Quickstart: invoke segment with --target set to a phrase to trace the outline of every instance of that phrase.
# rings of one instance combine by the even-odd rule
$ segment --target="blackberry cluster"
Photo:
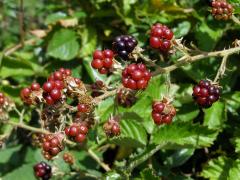
[[[91,63],[91,66],[95,69],[97,69],[100,74],[107,74],[110,70],[112,67],[113,63],[113,59],[114,55],[112,51],[113,50],[105,50],[104,51],[96,50],[93,54],[93,59]]]
[[[120,57],[124,60],[127,60],[129,58],[129,54],[132,53],[132,52],[137,45],[138,43],[137,41],[133,36],[129,35],[120,35],[122,36],[117,36],[114,41],[113,44],[113,51]]]
[[[97,79],[95,83],[91,85],[92,92],[91,95],[92,97],[96,97],[102,95],[103,94],[103,90],[107,88],[105,86],[103,82],[104,81],[98,80]]]
[[[117,96],[116,96],[118,104],[124,107],[131,107],[136,101],[135,91],[134,93],[133,91],[123,88],[121,89],[117,92]]]
[[[212,104],[218,100],[220,96],[220,88],[218,86],[211,84],[211,82],[207,80],[201,80],[197,85],[193,87],[193,95],[192,93],[193,98],[197,103],[200,107],[204,108],[208,108],[212,106]]]
[[[212,14],[215,19],[220,20],[227,20],[231,18],[233,12],[233,8],[231,4],[227,3],[226,0],[216,0],[212,1]]]
[[[171,46],[171,41],[173,37],[173,32],[165,25],[163,25],[159,23],[157,23],[151,27],[150,42],[150,46],[153,48],[158,49],[163,52],[166,52],[170,50]]]
[[[119,136],[121,132],[120,126],[119,123],[119,118],[117,117],[111,117],[103,126],[104,131],[105,133],[108,137]]]
[[[85,141],[87,133],[88,133],[88,127],[86,125],[82,124],[73,124],[70,126],[65,128],[65,133],[68,137],[74,141],[79,143],[83,143]]]
[[[30,105],[33,103],[33,98],[31,97],[33,92],[37,92],[40,91],[41,88],[39,84],[37,83],[32,83],[30,87],[23,88],[20,93],[20,96],[23,102]]]
[[[165,124],[169,124],[171,123],[173,118],[176,114],[176,111],[172,104],[168,103],[169,102],[165,99],[161,100],[163,101],[159,101],[153,102],[152,107],[152,117],[154,121],[154,123],[158,125]]]
[[[67,152],[66,151],[63,155],[63,160],[68,164],[72,165],[74,162],[74,158],[72,154]]]
[[[62,96],[62,90],[63,90],[65,86],[64,84],[64,80],[67,76],[71,76],[71,70],[62,68],[58,69],[60,70],[54,72],[54,73],[49,76],[48,81],[44,83],[42,88],[44,92],[43,93],[43,97],[48,105],[51,105],[60,100]]]
[[[35,175],[37,178],[41,178],[43,180],[49,180],[51,178],[52,174],[52,170],[51,166],[44,162],[41,162],[37,164],[33,167]]]
[[[47,134],[49,135],[45,135],[43,142],[42,149],[43,147],[43,149],[42,153],[45,158],[45,159],[49,160],[51,159],[64,149],[63,144],[62,146],[62,141],[64,137],[63,134],[55,134],[57,135]]]
[[[147,87],[148,83],[151,78],[151,74],[149,70],[148,71],[146,67],[144,64],[138,63],[140,64],[131,64],[124,69],[122,73],[122,82],[123,86],[130,89],[135,90],[145,89]]]
[[[0,107],[4,105],[5,101],[5,97],[3,93],[0,92]]]

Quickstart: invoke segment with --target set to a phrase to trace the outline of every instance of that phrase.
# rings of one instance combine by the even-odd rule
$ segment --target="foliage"
[[[189,47],[194,43],[194,56],[205,51],[212,52],[233,47],[240,32],[239,24],[231,20],[225,21],[217,21],[211,15],[207,1],[197,0],[101,0],[57,1],[31,0],[23,1],[24,15],[24,34],[19,33],[20,3],[16,0],[3,0],[0,4],[0,18],[1,22],[0,35],[0,91],[15,102],[17,108],[25,111],[11,111],[9,115],[10,124],[4,123],[0,124],[0,145],[3,144],[0,154],[0,177],[4,180],[17,180],[34,179],[32,166],[43,159],[39,148],[33,147],[31,143],[31,129],[12,128],[18,122],[20,113],[23,123],[32,127],[39,127],[37,109],[25,105],[21,100],[19,94],[22,88],[28,86],[35,81],[43,83],[51,72],[61,67],[70,68],[74,77],[78,77],[86,84],[92,84],[97,79],[102,80],[112,87],[119,86],[120,77],[117,73],[110,76],[101,75],[91,67],[92,54],[95,49],[111,49],[114,37],[123,34],[132,34],[138,41],[138,45],[145,49],[144,55],[148,54],[150,59],[157,60],[159,67],[165,67],[178,62],[183,52],[177,51],[169,56],[165,56],[151,49],[148,42],[149,32],[151,25],[157,22],[165,24],[173,30],[175,38],[183,38],[184,45]],[[137,92],[137,101],[131,108],[116,107],[114,96],[109,97],[98,103],[95,113],[98,124],[90,130],[87,145],[75,148],[70,145],[64,149],[74,155],[75,163],[71,167],[62,160],[63,151],[52,161],[47,162],[55,168],[53,179],[136,179],[143,179],[154,180],[163,177],[170,179],[194,179],[198,178],[235,180],[239,177],[240,167],[239,157],[240,147],[239,119],[240,99],[239,73],[240,63],[238,54],[229,53],[226,72],[219,82],[222,88],[221,99],[208,109],[202,109],[197,106],[192,99],[192,88],[199,80],[207,78],[213,80],[219,69],[222,59],[217,56],[207,56],[197,62],[186,64],[168,73],[159,73],[151,79],[146,90]],[[171,125],[156,126],[151,117],[151,105],[153,100],[161,100],[164,96],[173,99],[173,104],[177,109],[177,114]],[[106,138],[102,126],[114,112],[121,116],[121,133],[120,137]],[[229,0],[235,8],[234,14],[237,19],[240,13],[240,4],[238,0]],[[110,169],[104,169],[100,163],[109,165]],[[24,38],[24,48],[21,44],[20,38]]]

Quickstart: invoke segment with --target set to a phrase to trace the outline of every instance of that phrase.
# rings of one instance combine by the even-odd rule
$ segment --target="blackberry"
[[[176,111],[172,104],[171,104],[165,99],[161,100],[163,101],[157,101],[153,102],[152,107],[152,117],[154,121],[154,123],[158,125],[165,124],[169,124],[171,123],[173,118],[176,114]]]
[[[116,54],[121,58],[124,60],[127,60],[129,57],[129,55],[134,49],[137,45],[138,43],[137,41],[133,36],[129,35],[120,35],[122,36],[117,36],[114,41],[113,44],[113,49]]]
[[[171,46],[171,41],[173,37],[173,32],[166,26],[159,23],[157,23],[151,27],[150,42],[150,46],[153,48],[158,49],[163,52],[168,52],[170,50]]]
[[[37,164],[33,167],[34,171],[36,177],[41,178],[43,180],[47,180],[51,178],[52,174],[52,170],[51,166],[47,164],[48,163],[41,161],[43,162],[41,162]]]
[[[211,82],[207,80],[201,80],[197,85],[193,87],[193,95],[192,93],[193,98],[197,103],[199,106],[203,108],[207,108],[211,107],[213,103],[217,101],[220,97],[220,88],[218,86],[211,84]]]
[[[122,73],[122,80],[123,86],[130,89],[135,90],[145,89],[147,87],[148,83],[151,78],[151,74],[149,70],[147,70],[146,66],[143,64],[131,64],[125,68]]]
[[[227,1],[225,0],[213,0],[212,3],[212,10],[211,12],[214,18],[218,20],[227,20],[231,18],[233,12],[233,8],[231,4],[227,3]]]

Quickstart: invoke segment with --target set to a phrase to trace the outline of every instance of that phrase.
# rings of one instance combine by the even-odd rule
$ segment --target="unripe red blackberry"
[[[61,133],[53,135],[52,134],[46,135],[45,135],[42,146],[43,151],[42,152],[44,157],[49,160],[52,159],[53,156],[55,156],[64,149],[64,147],[62,143],[64,137],[63,134],[59,134]]]
[[[77,109],[78,107],[78,111],[82,113],[86,113],[90,111],[90,107],[86,104],[80,103],[79,105],[78,103]]]
[[[129,35],[120,35],[122,36],[117,36],[114,41],[113,44],[113,49],[116,54],[124,60],[127,60],[129,58],[129,54],[132,53],[132,52],[137,45],[138,43],[137,41],[133,36]]]
[[[173,118],[176,114],[176,111],[172,104],[171,104],[165,99],[161,100],[163,101],[157,101],[153,102],[152,107],[152,117],[154,121],[154,123],[158,125],[165,124],[169,124],[171,123]]]
[[[120,121],[119,117],[115,116],[116,117],[111,117],[108,121],[104,123],[103,128],[105,132],[108,137],[119,136],[121,132],[120,126],[119,123],[119,119]]]
[[[211,12],[214,18],[218,20],[227,20],[231,18],[233,12],[233,8],[231,4],[227,3],[227,1],[225,0],[213,0],[212,3],[212,10]]]
[[[103,74],[107,74],[110,70],[112,67],[113,63],[113,59],[114,55],[112,51],[107,49],[107,50],[102,51],[98,50],[96,50],[93,54],[93,59],[91,63],[91,65],[94,69],[98,69],[99,73]]]
[[[67,163],[71,165],[74,163],[74,158],[72,154],[67,152],[66,151],[63,155],[63,160]]]
[[[167,26],[157,23],[151,27],[150,42],[150,46],[155,49],[158,49],[163,52],[168,52],[170,50],[171,46],[171,41],[173,37],[173,33]]]
[[[47,164],[48,163],[41,161],[43,162],[37,163],[39,164],[34,165],[33,169],[34,169],[35,176],[38,178],[41,178],[43,180],[49,180],[51,178],[52,174],[52,170],[51,166]]]
[[[212,84],[210,81],[206,80],[201,80],[197,85],[193,87],[193,95],[192,93],[193,98],[197,103],[200,107],[204,108],[208,108],[212,106],[212,104],[218,100],[220,96],[220,88],[216,85]]]
[[[79,143],[83,143],[85,141],[87,133],[88,133],[88,127],[86,125],[78,123],[76,123],[72,124],[72,125],[65,128],[65,134],[72,140]]]
[[[123,86],[130,89],[135,90],[145,89],[147,87],[148,83],[148,82],[151,78],[151,74],[149,70],[147,70],[146,66],[143,64],[130,64],[123,70],[122,75],[122,80]]]
[[[121,89],[117,92],[117,96],[116,96],[118,104],[124,107],[131,107],[136,101],[136,99],[135,92],[133,91],[122,88],[123,89]]]

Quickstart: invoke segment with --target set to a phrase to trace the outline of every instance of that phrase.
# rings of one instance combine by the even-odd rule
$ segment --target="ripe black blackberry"
[[[52,174],[52,170],[51,166],[46,163],[42,161],[43,162],[41,162],[37,164],[33,167],[34,171],[36,177],[41,178],[43,180],[47,180],[51,178]]]
[[[113,49],[116,54],[124,60],[127,60],[129,55],[134,49],[137,45],[138,43],[137,41],[133,36],[129,35],[120,35],[122,36],[117,36],[114,41],[113,44]]]
[[[207,80],[202,80],[197,84],[199,85],[194,86],[193,91],[193,95],[192,93],[193,98],[197,103],[200,107],[204,108],[208,108],[212,106],[212,104],[218,100],[220,96],[220,88],[217,86],[213,84],[211,84],[211,82]]]

